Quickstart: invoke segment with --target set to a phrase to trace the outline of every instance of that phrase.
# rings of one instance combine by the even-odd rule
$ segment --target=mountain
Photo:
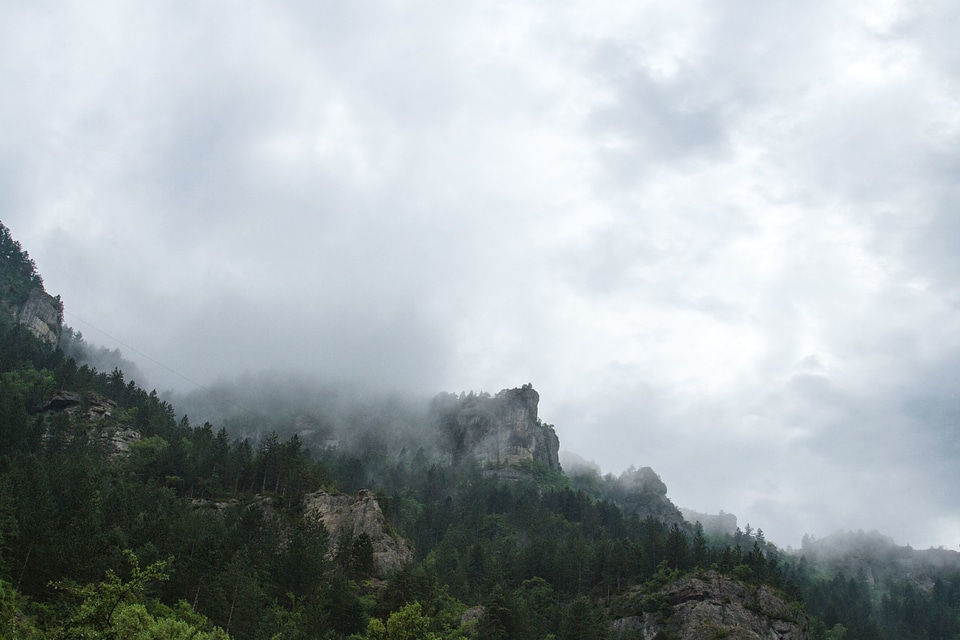
[[[59,299],[49,295],[43,288],[43,280],[37,271],[35,263],[6,227],[0,224],[0,316],[28,330],[33,336],[47,344],[56,346],[60,338],[63,316],[63,308]]]
[[[860,576],[870,583],[875,584],[909,581],[921,588],[931,588],[938,573],[960,571],[960,554],[951,550],[937,549],[916,550],[911,547],[897,545],[893,539],[876,531],[861,532],[838,532],[818,540],[805,535],[799,555],[804,558],[812,570],[832,576],[838,573],[851,576]]]
[[[954,551],[915,552],[869,536],[845,546],[810,540],[799,553],[784,553],[758,530],[691,525],[672,503],[662,479],[650,467],[632,467],[618,476],[559,463],[560,431],[539,418],[539,393],[529,384],[495,393],[440,394],[431,399],[397,397],[274,374],[216,385],[184,402],[197,422],[156,393],[145,391],[118,367],[104,371],[85,359],[94,349],[76,350],[77,334],[62,324],[62,308],[38,328],[29,300],[50,301],[32,261],[1,224],[4,241],[0,313],[0,637],[135,637],[275,639],[326,638],[361,640],[420,638],[541,640],[547,638],[951,638],[960,634],[960,575]]]

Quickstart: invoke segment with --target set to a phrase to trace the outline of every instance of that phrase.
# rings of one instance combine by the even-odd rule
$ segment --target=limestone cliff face
[[[715,572],[677,579],[656,592],[636,591],[620,598],[614,605],[613,638],[643,638],[647,640],[664,637],[676,638],[680,640],[711,640],[715,638],[781,640],[806,640],[809,636],[809,623],[805,615],[793,609],[780,593],[769,587],[748,585]]]
[[[319,490],[304,497],[304,517],[319,521],[327,531],[329,538],[329,556],[334,556],[345,533],[352,538],[365,534],[369,537],[373,548],[373,571],[375,577],[383,579],[392,570],[412,561],[414,556],[412,545],[405,539],[389,532],[388,524],[380,506],[373,494],[366,490],[361,490],[356,497],[338,493],[334,494]]]
[[[9,311],[13,317],[14,321],[28,329],[34,336],[51,345],[56,345],[60,339],[62,324],[62,311],[61,302],[41,289],[33,289],[26,301],[18,308],[14,308]]]
[[[443,436],[456,460],[470,455],[484,462],[513,464],[525,460],[542,462],[559,471],[559,440],[552,426],[541,422],[538,416],[539,394],[528,384],[519,388],[505,389],[492,397],[487,394],[465,395],[442,394],[434,400],[433,409]]]

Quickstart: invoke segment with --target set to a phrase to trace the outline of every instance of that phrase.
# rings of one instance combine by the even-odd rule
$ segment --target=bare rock
[[[81,397],[79,394],[67,391],[60,391],[53,396],[40,410],[43,414],[49,414],[73,409],[81,404]]]
[[[742,639],[787,640],[806,640],[809,636],[809,621],[801,611],[791,606],[779,592],[769,587],[748,585],[715,572],[708,572],[700,575],[680,578],[655,592],[637,590],[621,598],[614,606],[613,638],[640,637],[651,640],[657,637],[670,637],[682,640],[706,640],[720,637]]]
[[[373,553],[373,576],[382,579],[392,570],[412,561],[414,556],[413,548],[409,541],[391,532],[381,508],[374,495],[369,490],[361,490],[356,497],[343,494],[318,491],[304,496],[304,517],[321,522],[329,535],[329,556],[335,556],[345,533],[352,539],[366,533],[372,543]]]
[[[137,430],[121,425],[100,432],[102,438],[108,446],[109,451],[108,455],[112,458],[127,458],[130,454],[131,446],[142,439],[141,433]]]
[[[124,458],[129,455],[132,444],[141,440],[142,436],[140,432],[111,418],[117,410],[117,404],[111,400],[95,394],[82,395],[69,391],[58,391],[38,410],[42,416],[47,417],[60,413],[66,413],[74,423],[82,426],[88,438],[103,444],[109,459]],[[67,441],[72,440],[73,435],[67,434]],[[51,434],[47,433],[45,437],[49,438]]]
[[[559,440],[552,425],[543,423],[538,416],[539,394],[529,383],[519,388],[502,390],[494,396],[472,393],[468,395],[441,394],[434,399],[433,407],[441,432],[451,451],[455,460],[471,456],[485,462],[497,464],[514,464],[526,460],[542,462],[554,469],[560,470],[559,455]]]
[[[62,323],[62,308],[59,300],[39,288],[31,291],[28,298],[19,309],[15,310],[14,317],[15,322],[27,328],[34,336],[50,345],[56,345],[60,338]]]

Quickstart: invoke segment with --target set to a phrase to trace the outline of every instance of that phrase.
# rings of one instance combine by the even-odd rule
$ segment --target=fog
[[[782,546],[843,529],[879,530],[904,545],[955,547],[959,541],[960,367],[960,182],[960,59],[952,27],[960,17],[954,2],[740,3],[593,2],[363,4],[286,3],[14,4],[0,6],[0,128],[0,218],[36,261],[49,293],[62,295],[67,321],[93,345],[123,352],[148,388],[185,394],[259,376],[348,384],[419,400],[443,391],[496,391],[531,381],[541,395],[540,416],[555,426],[563,447],[617,476],[631,466],[653,468],[676,504],[704,513],[731,512]]]

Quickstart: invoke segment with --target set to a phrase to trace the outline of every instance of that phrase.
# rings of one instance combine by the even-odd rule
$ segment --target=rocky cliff
[[[809,622],[800,609],[791,606],[779,592],[767,586],[751,586],[714,572],[708,572],[698,575],[679,578],[660,588],[639,588],[614,602],[613,638],[642,638],[646,640],[669,637],[679,640],[711,640],[715,638],[787,640],[806,640],[809,636]]]
[[[321,522],[329,536],[328,554],[332,557],[336,555],[342,541],[355,539],[363,534],[369,537],[373,550],[373,575],[382,580],[392,570],[412,561],[414,556],[413,549],[409,541],[390,532],[388,524],[380,506],[373,493],[362,489],[355,497],[343,494],[318,491],[304,497],[304,517]]]
[[[493,396],[486,394],[441,394],[434,400],[433,411],[444,439],[455,461],[470,456],[495,464],[512,464],[525,460],[542,462],[559,471],[559,440],[552,425],[543,423],[538,416],[539,393],[528,384],[519,388],[505,389]]]
[[[48,294],[41,288],[31,290],[25,302],[19,305],[12,305],[8,302],[4,302],[2,306],[15,322],[23,326],[39,339],[55,347],[60,338],[62,326],[62,306],[60,300]]]
[[[658,474],[650,467],[636,468],[632,466],[621,474],[609,491],[609,497],[622,506],[626,514],[635,513],[642,519],[652,518],[669,525],[677,524],[683,526],[684,519],[680,511],[667,496],[667,487]]]

